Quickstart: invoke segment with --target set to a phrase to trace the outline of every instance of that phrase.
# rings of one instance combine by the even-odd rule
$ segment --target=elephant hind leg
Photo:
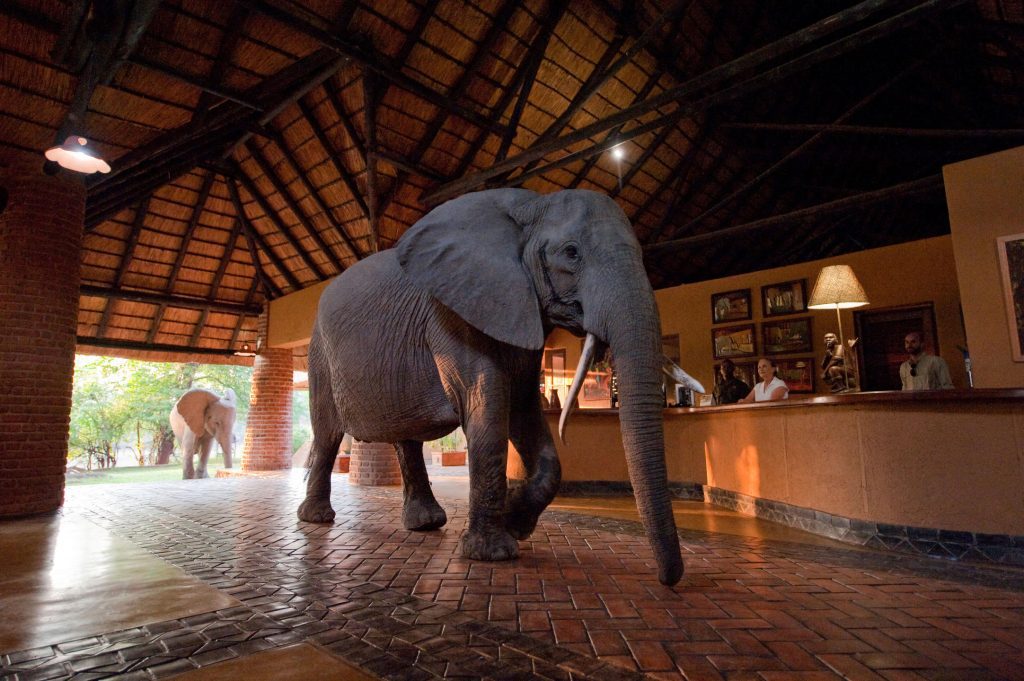
[[[315,332],[309,350],[309,376],[310,414],[313,433],[313,441],[308,461],[307,493],[297,512],[299,519],[307,522],[326,523],[333,522],[335,514],[330,502],[331,483],[330,478],[341,442],[344,436],[344,429],[339,420],[326,359],[323,354],[318,337]]]
[[[402,474],[404,503],[403,508],[403,525],[407,530],[422,531],[432,530],[442,527],[447,521],[446,513],[436,500],[432,492],[426,470],[422,452],[424,444],[420,441],[407,440],[396,443],[396,450]]]

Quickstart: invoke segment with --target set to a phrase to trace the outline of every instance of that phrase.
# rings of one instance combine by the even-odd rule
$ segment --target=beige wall
[[[996,237],[1024,233],[1024,146],[1018,148],[946,166],[944,176],[952,238],[976,387],[1008,387],[1024,385],[1024,362],[1014,362],[1011,349],[1010,330],[1013,322],[1007,315],[997,253]]]
[[[759,335],[763,318],[759,288],[764,285],[805,278],[809,298],[820,269],[827,264],[851,264],[872,303],[865,310],[927,302],[934,303],[940,350],[949,365],[954,384],[958,387],[966,387],[966,375],[958,345],[965,345],[960,312],[960,299],[951,239],[947,236],[854,253],[838,257],[660,290],[656,292],[662,323],[663,335],[680,334],[680,365],[704,384],[709,391],[713,385],[712,328],[710,298],[713,293],[750,288],[753,302],[753,317]],[[824,352],[823,334],[828,331],[837,331],[835,311],[811,311],[777,320],[811,315],[814,340],[813,358],[816,368]],[[558,329],[548,339],[546,346],[567,348],[567,366],[575,367],[580,355],[580,340]],[[853,336],[853,310],[842,311],[844,331],[848,339]],[[815,381],[817,393],[829,393],[816,374]],[[1014,385],[1024,385],[1023,379]]]
[[[289,348],[302,346],[308,344],[316,314],[318,301],[323,291],[333,280],[329,280],[271,301],[269,308],[268,346],[278,348]]]

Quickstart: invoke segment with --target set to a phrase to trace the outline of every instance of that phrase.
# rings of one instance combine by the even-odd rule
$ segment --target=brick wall
[[[0,217],[0,429],[0,516],[24,515],[55,510],[62,505],[70,416],[79,294],[81,245],[86,195],[81,177],[64,171],[53,178],[42,173],[43,157],[31,156],[0,168],[0,183],[9,192],[9,204]]]
[[[293,365],[291,349],[264,349],[255,359],[249,412],[244,440],[241,469],[251,471],[282,470],[291,468],[291,438]]]

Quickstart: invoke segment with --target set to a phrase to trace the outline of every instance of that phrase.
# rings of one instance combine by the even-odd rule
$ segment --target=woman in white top
[[[757,371],[762,380],[756,384],[747,396],[739,401],[744,403],[781,400],[788,399],[789,388],[784,382],[776,376],[777,369],[772,359],[762,357],[758,362]]]

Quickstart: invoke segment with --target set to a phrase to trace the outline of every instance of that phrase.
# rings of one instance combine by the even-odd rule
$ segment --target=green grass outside
[[[159,466],[131,467],[126,467],[70,473],[66,475],[66,486],[81,485],[134,483],[162,482],[182,479],[182,465],[178,463]],[[209,460],[207,469],[209,477],[214,477],[217,470],[223,468],[223,461],[221,457]]]

